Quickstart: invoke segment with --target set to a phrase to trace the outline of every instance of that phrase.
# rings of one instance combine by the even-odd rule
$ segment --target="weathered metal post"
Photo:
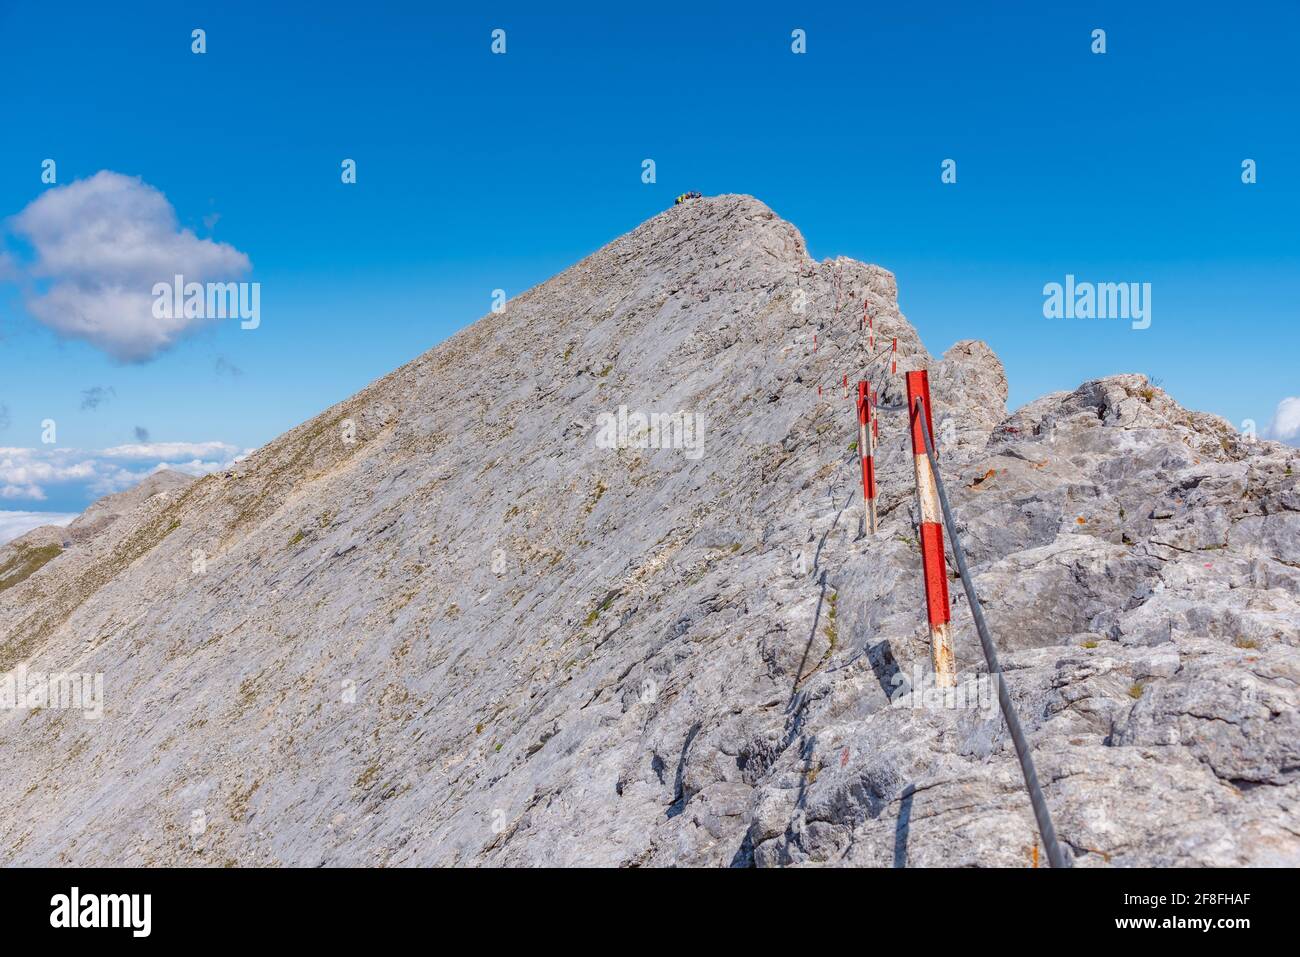
[[[956,687],[956,672],[950,630],[950,610],[941,509],[923,433],[920,415],[925,415],[925,424],[933,436],[930,395],[927,371],[921,370],[906,373],[906,381],[914,458],[919,519],[919,529],[927,610],[931,641],[931,653],[937,687]]]

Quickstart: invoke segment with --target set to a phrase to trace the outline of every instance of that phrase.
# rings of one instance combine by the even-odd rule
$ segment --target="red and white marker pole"
[[[875,446],[875,437],[869,425],[873,418],[869,399],[870,393],[869,383],[861,379],[858,384],[858,407],[859,435],[858,447],[861,459],[865,521],[868,531],[874,535],[878,527],[877,506],[877,489],[874,466]]]
[[[847,374],[843,374],[842,384],[844,391],[844,397],[846,400],[849,396],[848,389],[848,385]]]
[[[956,671],[950,631],[950,608],[947,581],[942,518],[934,477],[926,450],[919,410],[925,417],[925,424],[934,443],[928,375],[925,370],[906,372],[906,381],[915,468],[918,508],[920,515],[920,536],[927,609],[931,641],[931,652],[937,687],[955,687]],[[918,398],[923,408],[918,410]]]
[[[891,355],[891,374],[897,374],[897,338],[895,337],[892,342]]]

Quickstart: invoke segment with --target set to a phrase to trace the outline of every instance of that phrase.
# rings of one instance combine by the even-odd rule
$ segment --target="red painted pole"
[[[868,381],[860,380],[858,384],[858,398],[857,407],[859,427],[859,441],[858,448],[861,460],[865,519],[866,527],[871,534],[875,534],[878,525],[877,508],[877,489],[874,466],[875,441],[869,423],[872,418],[869,397],[870,391]]]
[[[848,399],[849,395],[848,390],[848,385],[847,374],[843,375],[842,383],[844,391],[844,398]]]
[[[892,342],[891,359],[891,374],[897,374],[897,338],[895,337]]]
[[[930,630],[932,661],[938,687],[954,687],[956,683],[955,665],[950,632],[950,608],[947,581],[942,518],[934,477],[927,454],[919,415],[923,414],[932,440],[934,435],[932,423],[930,394],[927,371],[919,370],[906,373],[906,380],[920,522],[919,534],[921,545],[927,612]]]

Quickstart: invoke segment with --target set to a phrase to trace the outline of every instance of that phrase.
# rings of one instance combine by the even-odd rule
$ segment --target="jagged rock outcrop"
[[[1225,421],[1184,410],[1140,376],[1116,376],[1040,399],[1007,416],[1004,370],[985,344],[966,340],[934,361],[899,311],[891,274],[847,259],[813,263],[797,230],[754,199],[731,195],[674,207],[236,465],[141,507],[0,594],[0,671],[18,664],[105,674],[103,720],[55,710],[0,714],[0,757],[18,786],[0,812],[0,863],[163,864],[1030,865],[1036,831],[997,706],[979,707],[982,661],[956,581],[953,613],[966,707],[951,707],[912,682],[929,668],[902,377],[881,376],[880,533],[860,536],[855,416],[834,385],[870,360],[858,319],[867,300],[881,341],[899,338],[899,369],[930,368],[944,475],[1060,835],[1081,865],[1300,863],[1296,645],[1300,606],[1300,501],[1294,448],[1240,441]],[[664,449],[602,440],[617,410],[700,414],[702,446]]]

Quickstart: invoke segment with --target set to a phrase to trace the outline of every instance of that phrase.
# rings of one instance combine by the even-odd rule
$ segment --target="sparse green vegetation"
[[[598,619],[601,613],[605,611],[610,607],[617,596],[617,592],[611,592],[600,604],[594,607],[584,622],[584,626],[589,626],[595,623]]]
[[[593,488],[592,495],[585,507],[586,514],[590,514],[594,509],[602,496],[609,489],[603,479],[598,478]]]
[[[301,529],[298,529],[288,542],[288,546],[291,548],[295,546],[302,541],[304,535]]]
[[[828,655],[833,652],[837,644],[838,634],[837,621],[837,608],[838,592],[832,592],[828,597],[828,604],[827,623],[823,632],[829,643]]]
[[[61,547],[55,543],[47,546],[36,548],[21,546],[14,546],[15,554],[8,562],[0,566],[0,592],[19,584],[61,553]]]
[[[377,762],[367,767],[358,777],[355,782],[356,787],[362,789],[367,789],[373,784],[379,773],[380,767]]]
[[[237,694],[238,711],[241,713],[256,700],[257,675],[251,675],[246,677],[241,682]]]
[[[231,797],[228,803],[231,819],[237,822],[242,822],[247,818],[250,801],[253,795],[260,787],[260,780],[254,780],[247,790],[242,792],[236,791]]]
[[[1135,700],[1142,697],[1144,690],[1143,686],[1139,683],[1134,683],[1129,687],[1128,692],[1129,696]]]
[[[1242,637],[1237,637],[1233,643],[1235,647],[1242,649],[1254,649],[1258,648],[1258,644],[1255,640]]]
[[[1091,649],[1098,647],[1098,642],[1094,640],[1087,640],[1082,643],[1082,647],[1086,648]]]

